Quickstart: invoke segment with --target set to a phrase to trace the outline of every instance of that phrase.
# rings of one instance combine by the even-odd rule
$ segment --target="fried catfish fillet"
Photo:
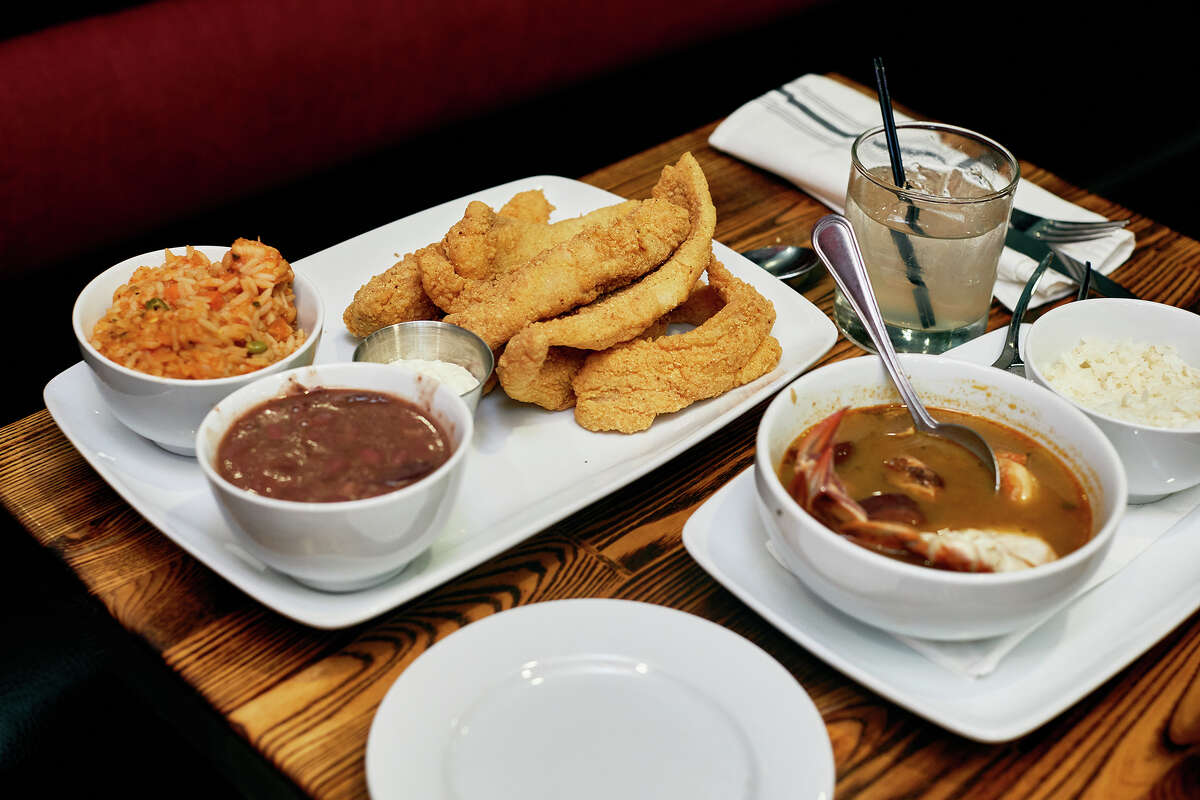
[[[422,288],[419,269],[420,251],[406,255],[388,270],[372,278],[357,291],[352,301],[344,311],[343,320],[350,333],[358,337],[365,337],[383,327],[400,322],[427,319],[439,319],[442,315],[441,310],[429,300]]]
[[[709,283],[724,301],[724,306],[701,325],[686,333],[624,343],[588,356],[572,383],[576,398],[575,419],[588,430],[630,433],[648,429],[657,415],[677,411],[699,400],[719,395],[772,369],[780,357],[779,345],[769,334],[775,318],[774,306],[749,285],[733,277],[719,262],[713,260],[708,269]]]
[[[556,348],[602,350],[637,336],[685,300],[710,261],[716,214],[706,179],[698,163],[690,153],[685,153],[676,165],[665,167],[652,193],[654,198],[668,201],[688,210],[689,233],[681,245],[661,267],[632,284],[562,317],[532,324],[518,332],[510,341],[496,367],[502,386],[512,399],[558,409],[570,407],[572,400],[569,385],[562,381],[547,381],[537,375]],[[561,387],[562,393],[554,396],[545,391],[549,385]],[[563,371],[560,363],[553,365],[556,375]]]
[[[549,222],[550,216],[555,207],[548,200],[541,189],[534,189],[521,192],[515,195],[500,208],[497,212],[499,216],[525,222],[545,224]]]
[[[472,292],[468,303],[446,317],[445,321],[472,330],[496,351],[528,323],[558,315],[622,286],[660,265],[683,241],[689,230],[687,211],[665,200],[652,199],[642,203],[631,213],[602,226],[588,228],[566,242],[540,254],[523,267],[499,277]]]
[[[589,228],[600,227],[628,215],[638,207],[640,201],[628,201],[547,225],[507,217],[490,209],[486,204],[477,201],[469,204],[462,219],[451,228],[443,239],[441,249],[423,253],[420,263],[420,275],[423,291],[444,311],[451,313],[480,300],[491,290],[494,279],[524,266],[540,254],[571,239]]]
[[[357,337],[364,337],[382,327],[400,322],[424,319],[439,319],[443,312],[429,298],[421,285],[420,260],[422,252],[439,247],[439,243],[434,243],[413,253],[406,254],[395,265],[370,280],[359,289],[343,314],[343,320],[348,330]],[[494,216],[520,226],[546,227],[552,207],[541,190],[531,190],[515,194]]]

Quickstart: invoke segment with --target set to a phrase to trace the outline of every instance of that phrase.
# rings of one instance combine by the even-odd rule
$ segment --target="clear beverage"
[[[906,161],[906,187],[901,191],[895,186],[889,164],[861,164],[862,153],[857,142],[844,212],[858,239],[873,290],[894,345],[898,351],[939,353],[985,332],[1000,253],[1003,248],[1016,178],[1015,160],[1010,174],[979,166],[979,160],[966,159],[967,167],[928,162],[944,141],[938,138],[933,146],[914,147]],[[833,318],[849,339],[870,350],[870,338],[841,291],[836,292]],[[900,143],[913,145],[913,137]]]

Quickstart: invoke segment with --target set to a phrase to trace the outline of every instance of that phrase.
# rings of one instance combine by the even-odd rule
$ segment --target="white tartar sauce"
[[[447,385],[460,394],[475,388],[479,382],[467,369],[457,364],[436,360],[400,358],[392,361],[392,365],[424,375]]]

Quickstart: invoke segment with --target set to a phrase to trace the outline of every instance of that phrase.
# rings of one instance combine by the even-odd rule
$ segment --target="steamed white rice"
[[[1060,393],[1092,411],[1129,422],[1169,428],[1200,428],[1200,369],[1185,363],[1173,346],[1109,340],[1100,338],[1084,338],[1070,351],[1062,355],[1043,372],[1047,381]]]

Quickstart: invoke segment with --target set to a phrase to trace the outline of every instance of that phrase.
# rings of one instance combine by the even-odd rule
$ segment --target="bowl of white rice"
[[[1030,329],[1024,352],[1028,373],[1035,381],[1067,399],[1088,415],[1112,441],[1127,470],[1130,503],[1146,503],[1200,484],[1200,315],[1169,305],[1139,300],[1102,298],[1066,304],[1043,315]]]

